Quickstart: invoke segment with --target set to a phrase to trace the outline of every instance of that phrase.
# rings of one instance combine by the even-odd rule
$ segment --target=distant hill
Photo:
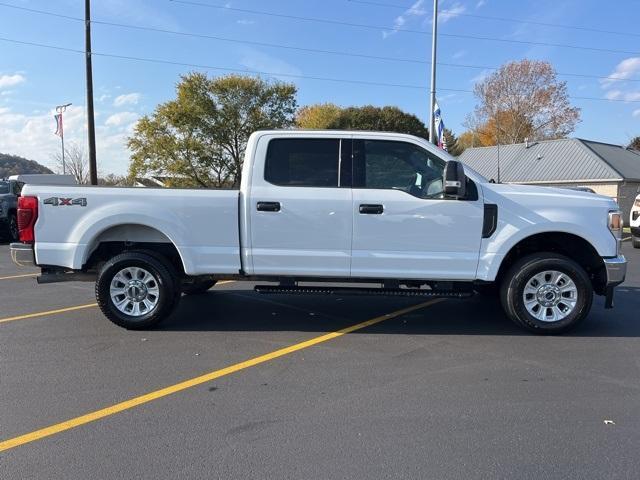
[[[22,174],[49,174],[53,173],[51,170],[35,161],[26,159],[19,156],[0,153],[0,179],[11,175]]]

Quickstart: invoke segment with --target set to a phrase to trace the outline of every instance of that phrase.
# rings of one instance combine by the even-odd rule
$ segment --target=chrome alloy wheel
[[[578,298],[578,291],[575,283],[567,274],[558,271],[551,270],[538,273],[528,280],[525,286],[523,294],[524,305],[529,313],[535,318],[541,321],[548,322],[554,322],[559,321],[567,317],[575,308]]]
[[[115,307],[121,312],[127,315],[137,317],[147,314],[155,309],[158,303],[159,297],[159,288],[158,283],[155,277],[145,269],[137,267],[128,267],[119,271],[113,278],[110,285],[110,297]]]

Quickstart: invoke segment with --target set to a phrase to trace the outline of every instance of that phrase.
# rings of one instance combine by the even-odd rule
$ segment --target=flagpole
[[[62,169],[63,175],[66,175],[66,168],[65,157],[64,138],[64,131],[63,129],[61,136],[62,156]],[[62,122],[62,115],[61,117],[61,124]]]
[[[432,32],[431,79],[430,99],[429,122],[429,142],[434,143],[435,134],[434,130],[435,126],[434,110],[435,106],[436,90],[436,64],[437,42],[437,31],[438,9],[438,0],[434,0],[433,7],[433,23]]]
[[[72,105],[72,102],[67,104],[61,105],[56,106],[56,111],[60,116],[60,126],[59,124],[62,152],[62,169],[63,175],[66,174],[65,152],[64,143],[64,133],[63,114],[66,110],[68,106]]]

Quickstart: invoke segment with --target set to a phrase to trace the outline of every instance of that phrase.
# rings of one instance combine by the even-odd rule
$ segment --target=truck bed
[[[197,275],[214,271],[221,273],[237,273],[241,269],[238,222],[239,190],[215,190],[161,189],[79,186],[51,186],[25,185],[22,196],[38,196],[40,205],[35,230],[36,241],[35,248],[36,262],[40,265],[54,265],[77,270],[82,268],[92,252],[100,242],[115,241],[173,243],[180,254],[186,275]]]

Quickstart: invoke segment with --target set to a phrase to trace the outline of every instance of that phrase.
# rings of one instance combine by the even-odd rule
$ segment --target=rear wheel
[[[214,286],[217,281],[215,280],[197,280],[192,283],[188,284],[182,286],[182,293],[186,295],[195,295],[204,293]]]
[[[96,284],[96,296],[98,305],[105,316],[115,324],[128,329],[142,329],[152,327],[167,317],[178,303],[180,291],[176,283],[176,275],[170,263],[162,258],[142,251],[133,251],[120,254],[105,263],[100,272]]]
[[[540,253],[525,257],[514,264],[504,278],[501,287],[501,301],[506,314],[518,325],[533,332],[544,334],[562,333],[574,327],[588,315],[593,299],[593,289],[588,276],[584,269],[574,261],[566,257],[551,253]]]

